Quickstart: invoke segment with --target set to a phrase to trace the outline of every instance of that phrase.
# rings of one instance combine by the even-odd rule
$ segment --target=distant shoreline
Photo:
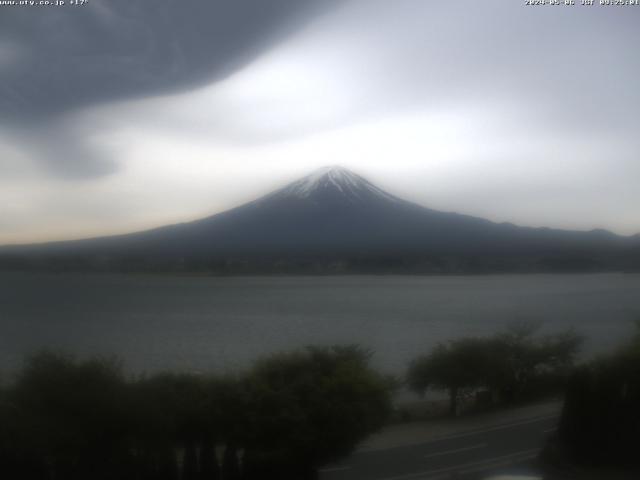
[[[164,270],[159,271],[145,270],[122,271],[91,269],[0,269],[0,274],[50,274],[54,275],[63,274],[114,275],[137,276],[155,276],[202,278],[246,278],[257,277],[264,278],[311,277],[424,277],[471,277],[494,276],[533,276],[552,275],[556,276],[569,275],[640,275],[640,270],[610,270],[582,271],[578,270],[548,271],[541,270],[527,271],[441,272],[413,272],[409,271],[365,272],[354,271],[338,272],[243,272],[215,272]]]

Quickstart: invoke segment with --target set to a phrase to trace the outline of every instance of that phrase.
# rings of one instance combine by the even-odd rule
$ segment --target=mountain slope
[[[187,261],[196,266],[206,261],[228,263],[230,259],[259,264],[288,263],[292,258],[320,261],[351,261],[355,258],[367,258],[377,264],[381,258],[396,259],[393,263],[406,265],[419,258],[424,266],[426,257],[505,257],[534,259],[577,257],[602,264],[634,253],[640,243],[636,239],[618,236],[605,231],[582,232],[518,227],[511,224],[498,224],[479,218],[431,210],[398,198],[380,189],[359,175],[339,167],[328,167],[319,170],[264,197],[231,210],[196,221],[127,235],[52,244],[12,247],[13,255],[88,259],[95,264],[98,257],[105,264],[122,263],[125,258],[144,259],[145,265]]]

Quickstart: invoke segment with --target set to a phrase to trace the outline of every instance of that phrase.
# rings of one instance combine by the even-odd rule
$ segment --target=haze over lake
[[[588,355],[611,348],[628,336],[633,320],[640,317],[640,274],[558,275],[424,276],[225,277],[71,274],[0,273],[0,370],[7,373],[21,364],[24,355],[44,347],[84,354],[118,355],[132,373],[165,369],[232,371],[243,367],[262,354],[305,345],[355,342],[375,350],[374,364],[385,372],[401,373],[412,358],[428,350],[436,343],[461,336],[492,334],[514,321],[538,321],[547,333],[571,327],[586,336],[585,350]]]

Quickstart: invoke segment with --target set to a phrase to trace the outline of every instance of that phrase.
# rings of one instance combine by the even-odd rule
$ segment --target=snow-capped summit
[[[281,197],[312,199],[316,198],[326,200],[331,197],[335,200],[347,200],[351,202],[358,202],[369,201],[376,198],[394,202],[400,200],[377,187],[361,176],[341,166],[335,165],[321,168],[302,178],[286,186],[272,195]]]

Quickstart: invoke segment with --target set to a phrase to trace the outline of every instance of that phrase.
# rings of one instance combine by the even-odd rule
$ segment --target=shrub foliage
[[[77,360],[67,355],[44,352],[30,358],[14,383],[0,392],[0,468],[3,478],[19,478],[25,480],[58,479],[129,480],[210,480],[295,479],[316,478],[318,467],[349,454],[359,441],[382,425],[390,410],[390,389],[388,383],[369,367],[369,354],[355,346],[321,348],[317,347],[266,357],[243,376],[229,377],[169,373],[127,380],[116,361],[108,359]]]

